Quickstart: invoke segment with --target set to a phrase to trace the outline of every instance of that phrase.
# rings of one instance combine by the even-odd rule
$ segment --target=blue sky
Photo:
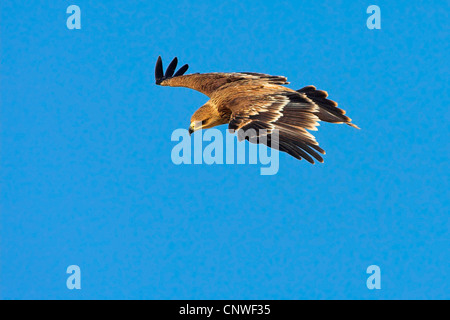
[[[0,250],[0,298],[11,299],[402,299],[450,298],[449,209],[449,47],[448,14],[450,7],[447,1],[201,1],[100,1],[28,1],[1,1],[0,6],[1,199]],[[191,114],[208,99],[198,92],[183,88],[169,88],[154,86],[154,64],[160,54],[166,63],[175,56],[191,66],[189,72],[249,71],[288,76],[291,88],[297,89],[310,84],[327,91],[363,130],[323,123],[315,136],[326,151],[325,163],[314,166],[281,153],[279,174],[262,177],[256,165],[173,165],[170,156],[175,143],[170,140],[173,129],[188,127]],[[66,29],[66,8],[73,3],[81,8],[81,30]],[[81,290],[66,289],[66,268],[73,263],[81,268]],[[382,290],[368,290],[366,268],[373,264],[381,267]],[[373,3],[381,8],[381,31],[366,28],[367,7]]]

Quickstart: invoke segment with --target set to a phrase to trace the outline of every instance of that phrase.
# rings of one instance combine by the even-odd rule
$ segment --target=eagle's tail
[[[324,91],[318,90],[313,86],[307,86],[303,88],[296,91],[303,94],[304,94],[310,99],[317,105],[319,106],[319,110],[316,114],[320,120],[327,122],[334,123],[344,123],[355,128],[360,129],[359,127],[352,123],[350,118],[345,115],[345,111],[337,107],[337,103],[331,100],[327,99],[328,94]]]

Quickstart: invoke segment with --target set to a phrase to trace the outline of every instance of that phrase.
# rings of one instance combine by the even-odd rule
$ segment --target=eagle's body
[[[211,99],[193,114],[189,131],[191,132],[204,128],[210,128],[218,125],[229,124],[230,131],[237,131],[240,139],[249,138],[238,133],[253,129],[256,133],[256,140],[249,139],[250,142],[263,143],[288,153],[298,159],[304,159],[314,164],[312,157],[323,163],[322,157],[317,152],[324,154],[314,137],[307,130],[317,130],[318,121],[324,121],[334,123],[344,123],[357,128],[345,114],[344,110],[337,108],[337,103],[327,99],[327,92],[318,90],[312,86],[308,86],[296,91],[282,85],[288,84],[286,77],[247,72],[237,73],[212,73],[183,75],[189,66],[185,65],[174,75],[177,62],[176,58],[172,61],[164,75],[160,56],[157,62],[155,71],[156,83],[163,86],[185,87],[200,91]],[[278,144],[271,144],[271,134],[278,130]]]

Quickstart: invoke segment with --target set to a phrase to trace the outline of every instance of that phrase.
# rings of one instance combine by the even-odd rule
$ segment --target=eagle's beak
[[[194,131],[201,129],[202,129],[203,125],[202,127],[202,122],[200,121],[193,121],[195,122],[191,122],[188,130],[190,136]]]

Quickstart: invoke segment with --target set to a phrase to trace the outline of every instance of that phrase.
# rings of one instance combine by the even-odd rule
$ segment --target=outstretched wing
[[[156,84],[161,86],[182,87],[190,88],[200,92],[210,97],[214,91],[228,83],[239,81],[278,84],[288,84],[286,77],[280,76],[272,76],[267,74],[247,72],[225,73],[211,73],[183,75],[187,70],[188,66],[187,64],[182,67],[174,74],[178,61],[176,56],[169,65],[165,73],[163,71],[163,67],[161,57],[158,57],[155,69]]]
[[[299,93],[287,88],[272,86],[258,87],[249,85],[234,93],[226,105],[232,112],[229,127],[230,132],[237,131],[239,141],[245,139],[255,143],[263,143],[273,148],[286,152],[298,159],[303,158],[309,162],[314,164],[314,158],[320,162],[324,162],[319,153],[325,154],[324,150],[319,147],[315,137],[307,130],[317,130],[318,122],[322,108],[304,94]],[[278,141],[275,140],[274,129],[278,130]]]

